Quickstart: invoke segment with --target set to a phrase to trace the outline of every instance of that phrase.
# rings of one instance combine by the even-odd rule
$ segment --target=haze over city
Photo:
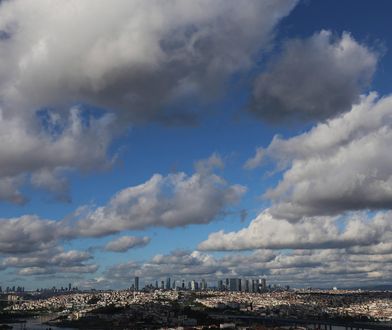
[[[299,288],[365,288],[392,284],[392,129],[392,68],[390,15],[392,8],[391,1],[241,0],[171,0],[153,1],[124,0],[98,1],[0,0],[0,287],[20,286],[32,291],[38,288],[127,289],[139,278],[141,287],[170,279],[188,286],[193,280],[217,287],[227,279],[258,283]]]

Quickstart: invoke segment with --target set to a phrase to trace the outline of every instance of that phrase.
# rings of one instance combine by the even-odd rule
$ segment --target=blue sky
[[[171,277],[179,279],[204,277],[212,281],[221,276],[253,277],[265,274],[271,282],[301,286],[331,286],[335,280],[341,285],[385,283],[391,279],[392,270],[385,266],[392,251],[390,181],[392,173],[392,163],[384,152],[390,137],[392,103],[389,99],[392,65],[390,50],[392,39],[389,26],[390,1],[228,1],[162,2],[114,1],[110,8],[87,1],[82,5],[72,1],[67,5],[38,0],[25,6],[18,0],[0,3],[0,29],[7,38],[0,38],[0,96],[2,140],[0,151],[0,231],[0,285],[4,287],[13,283],[31,288],[63,284],[63,275],[82,287],[128,287],[134,274],[149,280]],[[135,243],[115,252],[105,250],[105,244],[125,236],[150,238],[149,244]],[[155,194],[128,189],[148,182],[156,173],[163,176]],[[62,128],[48,133],[38,122],[37,109],[47,108],[51,116],[49,125]],[[190,185],[189,178],[199,179],[200,191]],[[122,190],[127,201],[114,201]],[[207,171],[197,169],[197,161],[203,161]],[[376,91],[380,97],[370,101],[370,91]],[[24,241],[29,247],[18,247],[18,241]],[[244,165],[251,159],[255,160],[251,167]],[[151,205],[140,211],[138,207],[142,204]],[[257,161],[257,149],[264,156]],[[56,6],[64,6],[60,15]],[[243,264],[235,260],[240,254]]]

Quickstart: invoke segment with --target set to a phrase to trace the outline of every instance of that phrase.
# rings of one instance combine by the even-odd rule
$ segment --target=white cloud
[[[316,125],[308,132],[286,139],[275,137],[269,146],[263,150],[265,157],[275,159],[278,169],[284,170],[283,177],[277,186],[267,191],[264,196],[272,201],[271,213],[278,218],[284,218],[293,221],[298,221],[302,216],[324,215],[334,215],[348,210],[389,209],[392,204],[392,158],[388,150],[392,142],[391,126],[392,122],[392,97],[388,96],[380,99],[373,93],[367,97],[363,97],[360,103],[352,107],[351,111],[338,117]]]
[[[0,264],[4,269],[16,269],[16,274],[25,276],[40,275],[70,273],[93,273],[97,271],[98,265],[87,262],[93,259],[92,255],[84,251],[75,251],[77,250],[64,251],[62,247],[52,246],[54,247],[38,250],[27,251],[18,255],[14,255],[4,258]]]
[[[240,185],[230,185],[221,177],[211,173],[196,173],[190,176],[184,173],[170,174],[166,176],[155,174],[149,180],[142,184],[124,189],[111,198],[107,205],[99,207],[80,215],[80,219],[72,224],[65,224],[64,236],[102,236],[126,230],[144,229],[150,227],[166,227],[170,228],[195,224],[204,224],[210,222],[225,212],[227,208],[237,203],[247,189]]]
[[[155,174],[145,183],[124,189],[115,194],[106,205],[97,207],[89,206],[82,206],[71,216],[59,221],[46,220],[33,215],[29,215],[8,219],[0,219],[0,254],[7,255],[25,254],[29,252],[37,254],[48,249],[56,247],[65,240],[83,237],[98,237],[129,230],[143,229],[150,227],[166,227],[170,228],[185,226],[192,224],[205,224],[230,211],[230,207],[236,204],[246,191],[246,187],[239,185],[231,185],[221,177],[211,172],[216,165],[223,166],[223,162],[219,156],[214,154],[210,158],[197,162],[197,166],[202,173],[196,172],[191,176],[184,173],[170,174],[166,176]],[[106,247],[106,251],[125,251],[133,247],[148,245],[150,237],[141,237],[125,236],[109,242]]]
[[[379,213],[370,220],[365,217],[354,216],[348,219],[343,219],[328,217],[320,217],[304,218],[300,221],[295,223],[291,223],[287,220],[274,218],[267,209],[255,218],[247,227],[235,232],[224,233],[224,231],[220,231],[210,234],[207,240],[200,243],[198,247],[201,250],[238,250],[265,249],[324,249],[339,248],[377,244],[382,241],[386,232],[391,232],[392,228],[391,217],[391,213]]]
[[[1,228],[0,233],[0,253],[10,253],[15,254],[46,249],[55,246],[57,235],[57,225],[55,221],[44,220],[34,216],[30,216],[26,215],[18,218],[2,219],[0,221]]]

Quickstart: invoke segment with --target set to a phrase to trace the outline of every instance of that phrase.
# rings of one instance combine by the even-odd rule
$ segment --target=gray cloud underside
[[[352,107],[351,111],[334,119],[318,124],[308,132],[286,139],[276,136],[266,149],[259,148],[256,155],[245,164],[249,167],[257,167],[266,157],[276,161],[277,169],[283,171],[283,176],[281,180],[276,186],[265,193],[264,197],[272,201],[271,214],[279,218],[297,221],[305,216],[334,215],[350,210],[383,209],[390,209],[392,205],[392,159],[389,151],[392,140],[392,97],[388,96],[378,99],[374,93],[362,98],[360,103]]]
[[[5,257],[0,263],[3,268],[15,268],[18,275],[32,276],[33,275],[43,275],[61,273],[95,273],[98,269],[98,265],[89,262],[93,257],[89,253],[82,251],[74,251],[76,250],[65,251],[59,247],[53,247],[49,249],[43,249],[39,251],[26,252],[22,254]]]
[[[21,204],[28,200],[20,188],[26,184],[49,192],[58,200],[67,202],[72,198],[66,177],[69,170],[90,171],[107,167],[114,160],[107,153],[113,139],[132,123],[158,121],[169,124],[193,124],[197,116],[187,105],[190,99],[205,101],[217,96],[223,89],[224,84],[231,75],[249,69],[255,61],[254,56],[270,44],[276,24],[296,5],[297,0],[235,1],[140,1],[116,0],[98,4],[94,1],[49,1],[45,0],[1,2],[0,6],[0,133],[1,144],[0,149],[0,200]],[[87,104],[108,110],[108,115],[93,116],[84,110]]]
[[[0,138],[3,143],[0,146],[0,200],[5,200],[16,203],[23,203],[26,199],[18,189],[25,183],[29,183],[34,187],[49,191],[58,199],[64,201],[70,201],[69,186],[64,176],[70,171],[76,169],[83,171],[96,170],[108,168],[112,162],[107,151],[112,139],[112,135],[110,131],[113,126],[114,119],[113,115],[107,114],[99,118],[87,117],[81,108],[77,107],[70,108],[68,116],[63,117],[51,111],[47,111],[30,122],[22,118],[8,118],[2,111],[0,104]]]
[[[325,119],[349,110],[353,104],[359,101],[360,92],[369,85],[377,64],[377,54],[365,46],[358,43],[347,33],[343,33],[341,37],[333,37],[331,32],[323,30],[306,39],[299,39],[289,40],[284,43],[282,53],[273,59],[267,66],[267,70],[259,75],[254,83],[252,100],[250,108],[253,113],[264,118],[279,122],[285,119],[304,120]]]
[[[151,240],[149,237],[145,237],[125,236],[120,237],[120,238],[113,240],[109,242],[105,245],[105,249],[106,251],[117,252],[125,252],[132,248],[145,246],[149,244]]]
[[[165,105],[188,94],[204,95],[221,88],[221,84],[230,74],[249,67],[253,62],[253,55],[269,42],[274,28],[281,18],[288,14],[297,1],[255,1],[213,1],[199,0],[190,2],[176,1],[135,1],[118,0],[108,3],[103,2],[97,5],[95,1],[25,1],[17,0],[3,3],[0,8],[0,30],[8,33],[10,38],[1,41],[0,96],[9,107],[16,106],[32,110],[44,106],[53,106],[74,101],[80,101],[110,108],[120,113],[122,117],[138,120],[161,119],[173,115],[165,113]]]
[[[157,174],[143,184],[121,190],[105,205],[99,207],[85,206],[76,210],[72,217],[59,221],[46,220],[32,215],[9,219],[0,219],[0,255],[21,258],[28,253],[37,254],[51,249],[56,250],[63,241],[75,239],[82,237],[100,237],[129,230],[137,230],[152,227],[166,227],[170,228],[185,226],[192,224],[206,224],[225,214],[237,203],[245,192],[246,188],[240,185],[231,185],[221,177],[211,172],[216,167],[223,167],[223,162],[218,155],[213,154],[210,158],[196,162],[197,171],[191,176],[184,173],[171,174],[164,176]],[[123,236],[108,243],[105,248],[108,251],[122,252],[134,247],[145,246],[150,242],[150,238],[146,237]],[[31,274],[44,273],[49,270],[54,272],[61,269],[47,264],[45,267],[30,269]],[[74,272],[83,272],[94,269],[93,265],[73,265]],[[12,267],[7,262],[3,267]],[[23,274],[27,275],[27,270],[23,270]],[[69,266],[66,271],[72,271]],[[28,267],[40,267],[36,265]]]

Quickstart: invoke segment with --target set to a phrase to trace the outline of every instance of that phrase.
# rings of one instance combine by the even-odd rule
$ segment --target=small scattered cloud
[[[121,238],[115,239],[111,241],[106,244],[105,249],[106,251],[117,252],[125,252],[129,250],[130,249],[138,247],[143,247],[149,244],[151,240],[151,238],[145,236],[145,237],[126,236],[122,236]]]

